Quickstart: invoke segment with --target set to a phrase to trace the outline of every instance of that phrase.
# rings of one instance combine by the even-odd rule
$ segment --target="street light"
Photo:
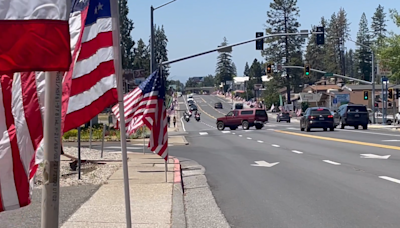
[[[154,29],[154,11],[167,5],[176,1],[177,0],[173,0],[171,1],[166,3],[155,8],[152,5],[151,8],[151,34],[150,45],[151,53],[150,51],[151,56],[150,63],[150,68],[152,74],[155,71],[156,67],[155,55],[154,44],[155,40]]]
[[[371,57],[372,70],[371,74],[372,90],[372,94],[371,102],[374,106],[375,103],[375,71],[374,66],[375,68],[374,59],[374,53],[373,49],[369,46],[352,40],[351,39],[347,39],[352,42],[353,42],[357,45],[365,47],[369,49],[370,49],[372,58]],[[373,120],[373,124],[377,123],[376,122],[375,115],[375,107],[372,108]]]

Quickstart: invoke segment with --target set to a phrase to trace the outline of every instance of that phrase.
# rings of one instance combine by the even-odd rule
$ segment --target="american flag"
[[[70,40],[73,61],[68,72],[64,74],[62,102],[62,116],[64,124],[63,132],[77,127],[85,123],[107,107],[117,102],[116,80],[114,62],[114,50],[119,44],[113,44],[113,31],[119,33],[113,22],[115,15],[111,15],[110,0],[72,0],[72,8],[69,20]],[[0,211],[16,209],[30,204],[30,191],[33,186],[33,178],[39,165],[43,160],[43,128],[44,118],[45,80],[43,72],[29,72],[0,76],[0,207]]]
[[[157,154],[166,160],[168,159],[168,154],[167,150],[168,146],[167,119],[167,113],[165,101],[165,97],[166,95],[164,78],[158,70],[154,72],[134,90],[124,96],[124,109],[125,111],[124,116],[126,123],[125,123],[127,134],[131,135],[139,128],[144,125],[150,129],[151,133],[149,144],[148,146],[150,150]],[[118,105],[116,105],[111,109],[119,121],[122,115],[119,112]]]

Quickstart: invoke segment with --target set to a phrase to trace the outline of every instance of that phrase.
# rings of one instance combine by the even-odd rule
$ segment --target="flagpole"
[[[130,195],[129,180],[127,156],[126,136],[124,108],[123,97],[123,81],[121,56],[120,47],[120,34],[119,27],[120,29],[119,20],[119,8],[118,1],[114,0],[110,0],[111,12],[113,16],[113,35],[114,57],[115,71],[117,78],[117,87],[119,108],[120,118],[119,125],[120,123],[120,132],[121,148],[123,164],[124,187],[125,199],[126,225],[127,228],[131,228],[132,226],[131,212],[130,199]]]
[[[168,128],[167,131],[166,135],[167,139],[167,150],[166,148],[167,155],[167,159],[164,159],[165,169],[165,182],[168,182],[168,169],[167,160],[169,159],[169,155],[168,140]],[[163,72],[163,66],[161,63],[159,66],[159,72],[161,75],[163,81],[163,85],[165,88],[166,84],[166,78]],[[166,100],[166,95],[164,98],[164,105],[167,105],[165,104]],[[167,93],[168,90],[164,91]],[[163,89],[165,89],[164,87]],[[166,111],[167,113],[167,110]]]
[[[59,179],[60,173],[61,133],[61,109],[62,83],[63,73],[59,72],[45,72],[45,101],[44,136],[44,158],[43,162],[44,166],[43,174],[42,199],[41,228],[52,228],[59,227]]]

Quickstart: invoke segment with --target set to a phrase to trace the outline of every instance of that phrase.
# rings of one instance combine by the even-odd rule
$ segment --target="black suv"
[[[311,128],[323,128],[324,132],[325,130],[326,132],[329,127],[330,131],[334,131],[335,126],[334,124],[334,120],[333,116],[331,112],[328,108],[324,107],[313,107],[307,109],[304,114],[305,115],[301,114],[300,125],[300,130],[303,131],[306,129],[307,132],[309,132]]]
[[[217,109],[222,109],[223,107],[221,102],[218,102],[214,104],[214,108]]]
[[[347,126],[352,126],[356,129],[358,129],[360,125],[362,126],[365,131],[368,127],[369,119],[369,114],[367,109],[366,106],[358,104],[344,104],[338,108],[338,112],[340,120],[340,128],[343,129]]]

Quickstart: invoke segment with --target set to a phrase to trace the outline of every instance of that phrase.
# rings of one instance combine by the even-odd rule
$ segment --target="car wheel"
[[[243,120],[242,125],[243,130],[248,130],[249,128],[249,122],[248,121],[244,121]]]
[[[363,125],[363,130],[367,130],[368,129],[368,125]]]
[[[225,126],[223,122],[218,122],[217,125],[217,129],[221,131],[225,129]]]
[[[356,129],[358,129],[360,127],[357,125],[353,127]]]
[[[290,123],[290,120],[288,120],[287,123]]]
[[[387,120],[387,124],[390,125],[392,124],[392,121],[391,120]]]
[[[330,130],[330,131],[334,131],[335,127],[331,127]]]
[[[300,125],[300,130],[303,131],[304,131],[304,127],[303,129],[301,122]]]
[[[306,127],[306,131],[309,132],[310,132],[311,128],[307,125]]]
[[[259,130],[260,129],[262,129],[263,125],[259,124],[255,125],[255,128]]]
[[[327,131],[327,128],[323,128],[323,131]]]

